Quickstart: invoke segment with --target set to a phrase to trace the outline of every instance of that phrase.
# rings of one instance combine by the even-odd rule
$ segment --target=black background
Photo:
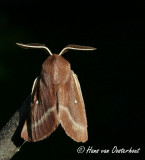
[[[139,2],[128,4],[124,2],[103,1],[94,3],[90,2],[82,2],[81,5],[74,1],[69,1],[63,5],[61,2],[47,3],[38,0],[32,1],[24,0],[26,1],[0,2],[0,100],[0,129],[5,125],[10,118],[21,105],[29,94],[34,80],[40,73],[42,63],[49,56],[44,52],[40,50],[24,50],[15,45],[16,42],[27,43],[41,43],[46,44],[53,53],[59,53],[62,48],[68,44],[90,45],[99,49],[92,52],[70,51],[63,56],[71,63],[72,69],[78,76],[81,86],[85,103],[88,122],[88,128],[89,140],[84,144],[75,142],[67,136],[61,127],[60,127],[48,138],[43,141],[35,143],[26,143],[21,149],[13,158],[13,160],[28,159],[32,158],[35,159],[83,159],[87,158],[94,159],[107,159],[111,156],[115,159],[127,159],[134,156],[137,159],[143,159],[145,150],[145,99],[144,52],[145,29],[144,20],[145,20],[143,3]],[[80,146],[85,146],[86,150],[90,145],[95,149],[110,149],[110,154],[78,154],[76,149]],[[111,149],[115,146],[127,149],[132,148],[136,149],[141,148],[140,154],[111,154]]]

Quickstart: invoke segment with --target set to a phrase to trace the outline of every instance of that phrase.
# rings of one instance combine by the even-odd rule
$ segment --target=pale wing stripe
[[[37,120],[39,121],[34,123],[33,125],[32,123],[32,128],[35,127],[39,126],[47,117],[48,116],[49,116],[51,112],[55,111],[56,107],[55,106],[50,108],[49,108],[40,119],[41,120]]]
[[[70,113],[68,109],[69,108],[63,107],[65,106],[60,105],[60,108],[67,113],[69,119],[73,124],[74,125],[78,128],[82,130],[86,130],[86,127],[82,126],[82,125],[75,122]]]

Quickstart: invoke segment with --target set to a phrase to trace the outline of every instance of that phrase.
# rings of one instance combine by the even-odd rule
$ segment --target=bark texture
[[[25,101],[21,107],[16,112],[11,118],[6,125],[7,126],[4,126],[0,132],[0,160],[10,160],[13,156],[15,154],[19,151],[21,147],[25,142],[21,137],[21,131],[27,114],[29,110],[29,106],[31,97],[30,95]]]

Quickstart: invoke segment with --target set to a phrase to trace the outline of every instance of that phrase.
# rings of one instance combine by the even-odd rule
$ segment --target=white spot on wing
[[[38,99],[35,104],[38,105],[39,103]]]
[[[77,104],[77,100],[75,98],[75,104]]]

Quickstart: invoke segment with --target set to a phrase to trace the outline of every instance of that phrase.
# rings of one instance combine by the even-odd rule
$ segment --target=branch
[[[15,154],[19,151],[21,147],[25,142],[21,137],[21,131],[27,114],[29,110],[29,106],[31,97],[30,95],[25,101],[18,111],[16,111],[16,112],[9,121],[6,125],[7,126],[4,126],[0,132],[0,160],[10,160],[13,156]]]

